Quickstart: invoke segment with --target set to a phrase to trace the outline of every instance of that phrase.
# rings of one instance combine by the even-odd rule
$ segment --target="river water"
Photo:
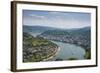
[[[51,41],[56,44],[60,47],[60,49],[55,57],[55,59],[58,59],[67,60],[71,58],[72,58],[81,59],[79,60],[84,59],[85,51],[85,49],[79,46],[73,45],[75,44],[70,44],[56,41]]]

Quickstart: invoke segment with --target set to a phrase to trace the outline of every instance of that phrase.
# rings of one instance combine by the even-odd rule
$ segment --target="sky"
[[[67,29],[74,28],[80,28],[87,27],[91,25],[91,14],[90,13],[76,12],[68,12],[54,11],[45,11],[31,10],[23,10],[23,15],[22,16],[23,22],[22,20],[23,25],[36,26],[45,26],[59,28]]]

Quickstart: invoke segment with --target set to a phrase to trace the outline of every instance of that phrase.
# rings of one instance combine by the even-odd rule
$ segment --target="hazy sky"
[[[41,26],[47,26],[59,28],[63,28],[67,29],[74,28],[80,28],[90,26],[91,22],[91,14],[89,13],[84,13],[80,12],[82,13],[76,12],[63,12],[49,11],[43,11],[29,10],[23,10],[23,25],[38,26],[38,25]]]

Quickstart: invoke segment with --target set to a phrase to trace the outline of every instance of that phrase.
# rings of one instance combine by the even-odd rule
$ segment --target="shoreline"
[[[55,52],[53,53],[56,53],[48,58],[44,59],[43,60],[43,61],[47,61],[51,60],[57,55],[60,50],[60,48],[59,46]]]
[[[70,43],[62,41],[56,41],[57,42],[65,43],[74,45],[80,47],[82,47],[86,52],[87,50],[88,49],[84,49],[86,48],[82,46],[74,43]],[[49,40],[51,41],[55,41],[56,40]]]

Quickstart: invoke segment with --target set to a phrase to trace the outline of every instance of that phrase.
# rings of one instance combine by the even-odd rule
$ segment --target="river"
[[[54,58],[55,60],[58,59],[67,60],[71,58],[82,59],[84,59],[85,51],[85,49],[79,46],[73,45],[75,44],[70,44],[56,41],[51,41],[56,44],[60,47],[60,49],[57,54]]]

